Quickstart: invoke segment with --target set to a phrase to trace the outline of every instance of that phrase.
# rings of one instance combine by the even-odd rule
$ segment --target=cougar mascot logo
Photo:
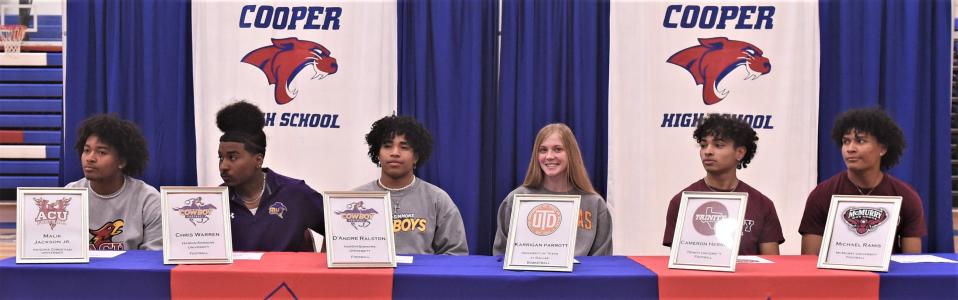
[[[338,68],[336,59],[330,56],[330,51],[320,44],[292,37],[283,39],[272,39],[272,45],[262,47],[252,51],[242,58],[242,62],[250,64],[259,68],[265,73],[269,84],[274,85],[274,99],[279,104],[286,104],[293,100],[299,91],[290,85],[294,78],[304,69],[312,69],[314,73],[311,79],[321,79],[337,72]]]
[[[700,45],[689,47],[674,54],[666,61],[684,68],[691,73],[697,85],[703,85],[702,97],[705,104],[710,105],[717,103],[726,97],[729,91],[723,89],[719,90],[718,86],[725,76],[743,64],[748,75],[742,80],[753,80],[770,72],[771,67],[769,59],[764,57],[761,49],[747,42],[732,40],[722,37],[714,38],[699,38]]]
[[[92,236],[89,241],[90,245],[90,250],[123,250],[123,244],[114,242],[112,241],[112,237],[117,235],[123,232],[122,227],[124,226],[124,222],[122,219],[118,219],[111,222],[106,223],[97,229],[90,229],[89,231]]]

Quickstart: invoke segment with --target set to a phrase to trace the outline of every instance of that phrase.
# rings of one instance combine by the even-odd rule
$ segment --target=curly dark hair
[[[220,138],[220,142],[235,142],[242,143],[246,151],[255,154],[265,154],[266,148],[266,138],[263,129],[265,125],[264,114],[257,106],[245,101],[239,101],[226,106],[218,111],[216,118],[216,122],[219,129],[225,133]]]
[[[146,168],[149,160],[149,155],[146,140],[138,126],[130,121],[124,120],[115,114],[97,114],[86,119],[79,125],[75,147],[78,155],[82,156],[86,140],[91,136],[97,136],[101,142],[114,148],[122,159],[127,162],[122,170],[124,174],[133,177],[141,175]]]
[[[741,161],[738,162],[737,169],[746,168],[753,158],[757,150],[757,142],[759,139],[756,133],[748,123],[742,120],[727,114],[711,114],[701,123],[696,128],[693,134],[693,139],[700,143],[708,136],[711,136],[715,139],[732,141],[734,147],[745,147],[746,152]]]
[[[860,108],[850,110],[843,113],[836,118],[831,134],[833,140],[840,148],[842,145],[842,140],[844,135],[853,131],[861,133],[866,133],[875,137],[879,143],[886,147],[887,151],[881,159],[881,169],[886,170],[899,162],[905,148],[905,141],[903,133],[901,129],[897,124],[886,112],[879,108]]]
[[[379,152],[381,145],[391,140],[397,135],[404,135],[407,142],[412,148],[418,159],[417,165],[421,165],[425,163],[431,155],[433,144],[432,136],[426,128],[414,118],[410,116],[394,116],[396,115],[382,118],[373,123],[370,131],[365,137],[366,142],[369,147],[368,154],[372,162],[376,164],[380,163]]]

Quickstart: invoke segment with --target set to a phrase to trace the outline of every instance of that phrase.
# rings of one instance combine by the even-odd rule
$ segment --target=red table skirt
[[[328,269],[325,254],[270,252],[264,254],[260,261],[246,260],[236,260],[231,265],[180,265],[172,270],[170,278],[171,297],[175,299],[193,298],[198,299],[221,298],[292,299],[331,298],[372,299],[387,299],[392,296],[393,280],[393,268],[371,269]]]
[[[668,269],[668,257],[629,257],[658,274],[659,299],[681,299],[688,298],[711,299],[826,299],[830,298],[841,299],[879,299],[879,275],[871,272],[847,271],[816,268],[817,256],[761,256],[776,263],[766,264],[743,263],[737,264],[735,273]]]

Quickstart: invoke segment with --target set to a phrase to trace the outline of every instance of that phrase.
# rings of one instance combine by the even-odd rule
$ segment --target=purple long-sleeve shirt
[[[312,242],[306,239],[308,228],[320,233],[324,233],[323,199],[321,195],[310,187],[302,180],[291,178],[278,174],[267,168],[263,170],[266,174],[266,186],[259,206],[254,215],[244,204],[233,188],[229,188],[233,249],[237,251],[284,251],[288,252],[303,251],[313,251]]]

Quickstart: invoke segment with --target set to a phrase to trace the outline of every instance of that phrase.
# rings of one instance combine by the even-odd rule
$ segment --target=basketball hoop
[[[20,53],[22,42],[25,36],[26,30],[26,26],[22,25],[0,25],[0,40],[2,40],[3,48],[5,53],[14,54]]]

